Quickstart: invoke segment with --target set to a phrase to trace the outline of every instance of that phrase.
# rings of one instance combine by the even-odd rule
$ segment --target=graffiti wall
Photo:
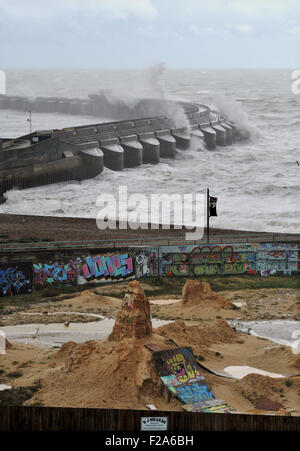
[[[164,246],[157,248],[138,248],[114,250],[109,249],[95,255],[82,255],[58,260],[16,264],[0,265],[0,295],[4,296],[32,291],[32,284],[36,287],[43,287],[66,284],[79,284],[112,282],[152,276],[188,276],[192,277],[199,276],[242,274],[258,274],[264,276],[272,275],[277,273],[289,275],[299,273],[300,249],[298,243],[267,243],[259,244],[241,243],[239,244],[205,245],[193,246],[189,245],[173,246]]]
[[[78,258],[77,260],[69,260],[68,262],[60,261],[45,263],[41,263],[33,264],[34,282],[35,286],[43,286],[45,287],[54,284],[61,284],[66,282],[71,283],[76,282],[80,271],[80,265],[81,259]]]
[[[175,246],[161,247],[159,250],[159,273],[163,276],[200,276],[219,275],[242,274],[260,274],[267,275],[266,272],[273,274],[277,272],[281,272],[289,274],[299,270],[299,247],[297,243],[291,244],[269,243],[263,244],[244,243],[240,244],[217,245],[181,246]]]
[[[32,263],[31,262],[27,263],[22,263],[0,264],[0,296],[11,296],[21,294],[31,293],[33,288],[32,279]]]
[[[203,276],[223,274],[232,274],[255,273],[255,259],[256,245],[250,244],[234,244],[232,245],[211,245],[164,247],[160,248],[160,252],[159,259],[161,275],[172,276]]]
[[[135,263],[135,274],[137,278],[145,277],[150,276],[158,276],[158,250],[154,248],[150,248],[148,249],[143,249],[133,250],[132,253],[133,259]]]
[[[39,263],[33,263],[34,282],[35,286],[43,286],[60,285],[66,283],[82,284],[87,283],[115,282],[128,279],[145,277],[158,275],[158,249],[147,248],[149,249],[136,249],[130,250],[126,249],[118,251],[107,251],[96,255],[80,256],[70,260]]]
[[[286,244],[268,243],[264,243],[259,245],[256,255],[256,270],[263,275],[275,274],[277,272],[282,272],[286,274],[290,274],[298,270],[299,255],[300,253],[297,244]]]

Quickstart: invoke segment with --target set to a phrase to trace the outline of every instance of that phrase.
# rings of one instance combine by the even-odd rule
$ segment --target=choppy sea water
[[[128,193],[180,193],[204,192],[208,186],[211,194],[218,197],[218,217],[211,219],[211,227],[294,233],[300,232],[300,167],[297,163],[300,159],[300,97],[291,93],[291,70],[168,70],[157,78],[150,71],[73,70],[69,71],[57,70],[45,71],[37,70],[7,71],[7,93],[32,97],[47,96],[85,97],[102,89],[112,89],[121,95],[134,91],[136,95],[156,96],[162,93],[167,98],[189,100],[221,107],[229,119],[234,120],[251,132],[251,140],[209,152],[201,145],[186,151],[179,151],[176,160],[162,159],[159,165],[147,165],[137,168],[114,172],[106,168],[101,175],[91,180],[63,183],[24,190],[12,190],[7,195],[7,202],[0,206],[0,213],[30,214],[83,217],[97,217],[96,198],[102,193],[116,193],[119,185],[128,185]],[[33,129],[45,129],[100,122],[112,119],[63,115],[34,113],[33,118]],[[16,137],[29,132],[26,113],[0,109],[0,137]]]

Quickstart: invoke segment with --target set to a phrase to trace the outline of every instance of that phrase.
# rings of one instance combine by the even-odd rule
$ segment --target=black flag
[[[217,216],[217,212],[216,208],[217,202],[217,197],[215,197],[209,196],[209,216]]]

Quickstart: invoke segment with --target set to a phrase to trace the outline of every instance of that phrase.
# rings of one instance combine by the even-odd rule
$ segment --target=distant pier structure
[[[2,94],[0,98],[0,109],[10,109],[28,112],[60,113],[108,117],[116,118],[113,122],[100,123],[54,130],[36,131],[18,138],[0,139],[0,199],[4,200],[3,194],[14,187],[24,188],[71,180],[81,180],[94,177],[100,174],[104,167],[117,171],[131,167],[136,167],[146,163],[157,164],[161,158],[176,158],[177,149],[184,151],[191,146],[198,148],[202,141],[210,151],[219,146],[230,146],[239,136],[236,126],[229,122],[206,106],[189,102],[178,102],[156,99],[137,99],[133,106],[122,100],[109,102],[104,94],[92,95],[85,99],[40,98],[33,99],[17,96],[9,96]]]

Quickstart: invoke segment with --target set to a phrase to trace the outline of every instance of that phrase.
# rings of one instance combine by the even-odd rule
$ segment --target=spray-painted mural
[[[65,282],[71,283],[76,281],[80,271],[80,265],[81,259],[79,258],[75,260],[70,260],[66,263],[62,261],[57,261],[53,263],[50,262],[45,264],[40,263],[36,264],[33,264],[34,280],[34,285],[44,286],[51,285],[56,283],[61,284]]]
[[[218,245],[180,246],[166,247],[161,247],[159,256],[160,262],[160,274],[168,276],[202,276],[224,274],[232,274],[255,273],[255,257],[256,245],[248,244]]]
[[[132,251],[132,255],[135,263],[135,274],[137,278],[145,277],[150,276],[158,276],[158,250],[150,248],[148,249],[141,249]]]
[[[37,287],[44,287],[65,284],[78,284],[110,282],[153,276],[199,276],[241,274],[256,274],[267,276],[278,273],[290,275],[299,272],[300,252],[298,243],[265,243],[261,244],[239,243],[240,244],[205,245],[193,246],[189,245],[173,246],[164,246],[157,248],[138,248],[114,250],[105,250],[97,255],[78,256],[55,261],[0,265],[0,296],[28,292],[32,289],[32,283]]]
[[[116,280],[125,279],[134,275],[133,261],[127,252],[122,254],[116,253],[117,254],[100,255],[92,257],[90,256],[85,258],[85,261],[81,268],[82,272],[82,276],[87,280],[100,279],[118,279]]]
[[[0,264],[0,296],[11,296],[21,294],[32,293],[32,263],[12,263],[10,264]]]
[[[173,396],[177,396],[185,405],[186,410],[196,412],[202,411],[211,412],[217,411],[221,413],[230,413],[233,409],[221,400],[216,400],[212,392],[204,379],[204,377],[201,373],[201,369],[193,353],[192,348],[176,348],[154,352],[154,358],[161,380]]]
[[[282,272],[288,274],[298,270],[299,254],[298,244],[286,244],[268,243],[264,243],[259,246],[256,255],[256,270],[263,275],[273,274],[277,272]]]

